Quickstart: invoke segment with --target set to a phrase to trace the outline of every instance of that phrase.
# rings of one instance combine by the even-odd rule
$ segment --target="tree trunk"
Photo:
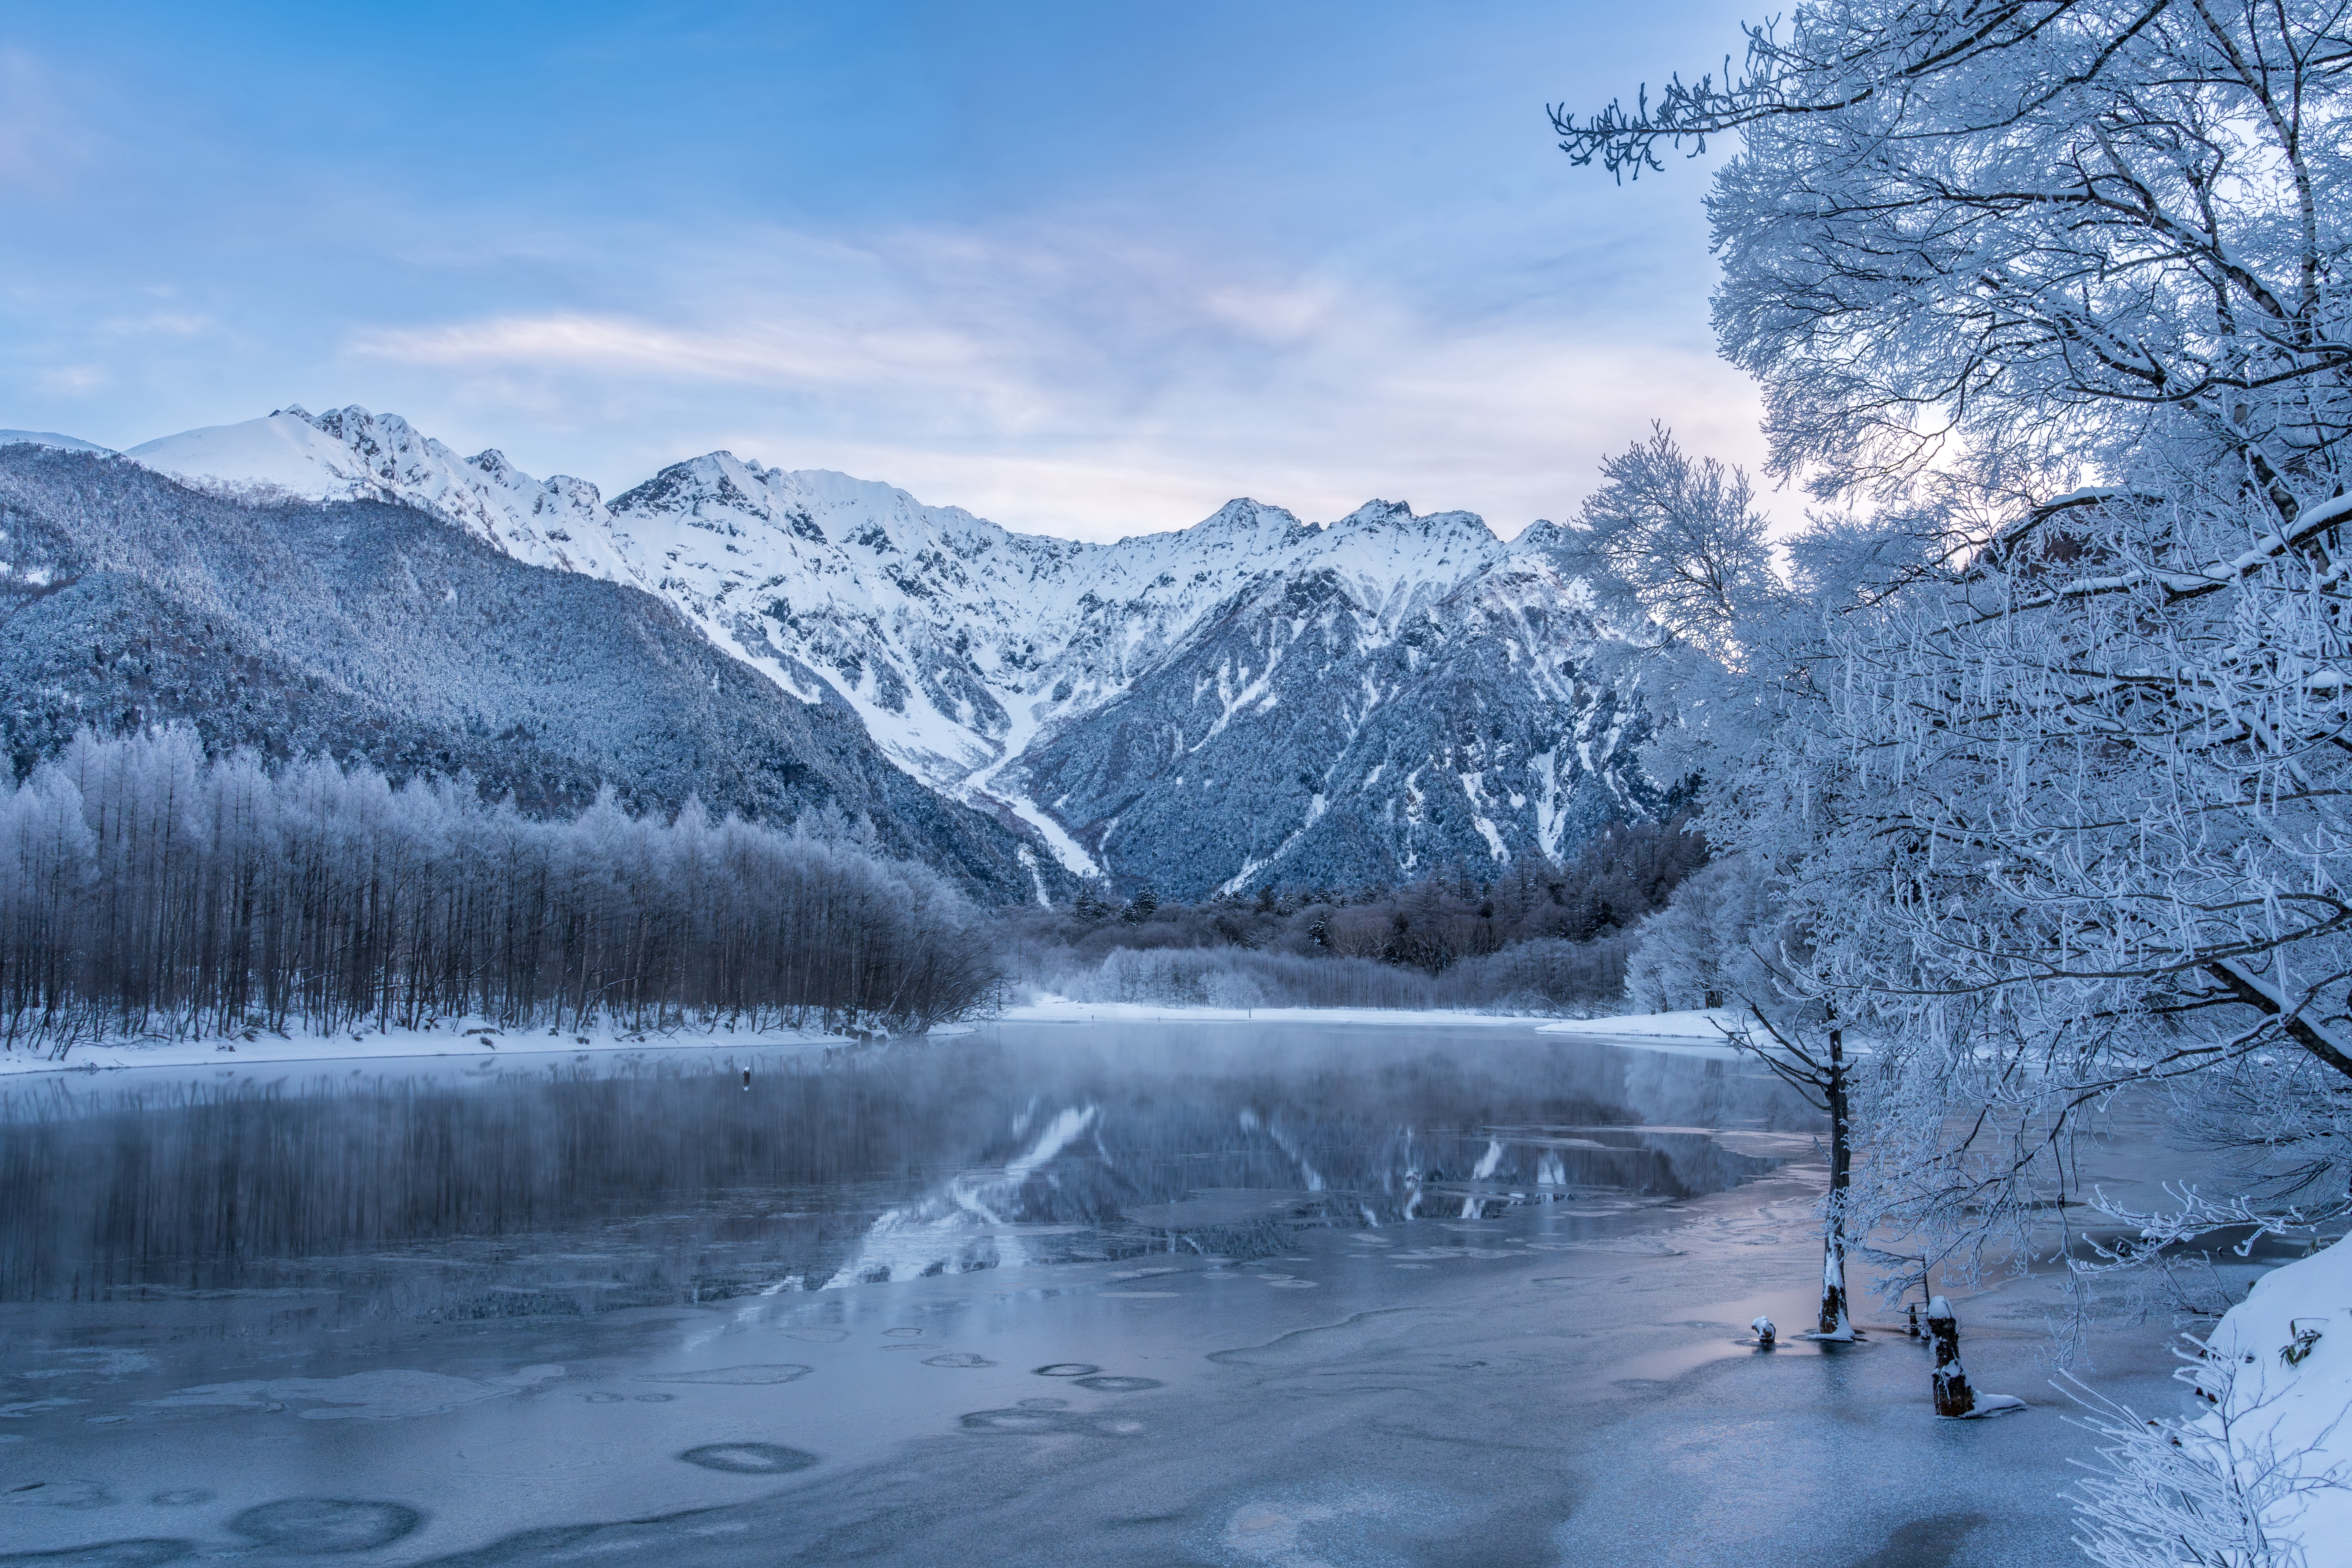
[[[1834,1008],[1828,1037],[1829,1068],[1823,1088],[1831,1122],[1831,1186],[1825,1224],[1822,1289],[1817,1332],[1823,1337],[1850,1340],[1853,1335],[1844,1272],[1845,1238],[1843,1229],[1852,1164],[1848,1090],[1841,1030],[1834,1026]]]

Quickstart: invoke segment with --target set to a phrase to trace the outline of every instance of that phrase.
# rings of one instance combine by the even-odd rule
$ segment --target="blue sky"
[[[0,45],[0,426],[58,430],[116,447],[296,403],[395,410],[466,453],[494,445],[531,473],[573,472],[612,489],[714,447],[782,466],[838,468],[1028,529],[1097,539],[1187,524],[1242,493],[1328,520],[1374,496],[1481,511],[1502,531],[1574,511],[1601,457],[1664,418],[1693,447],[1754,466],[1761,453],[1751,388],[1712,353],[1703,195],[1713,156],[1621,188],[1555,150],[1545,103],[1591,106],[1675,69],[1706,69],[1738,42],[1738,10],[1704,0],[1619,5],[129,5],[12,6]]]

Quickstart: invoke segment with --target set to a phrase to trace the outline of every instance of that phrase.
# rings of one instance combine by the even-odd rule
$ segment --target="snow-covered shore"
[[[1143,1003],[1099,1003],[1078,1001],[1044,993],[1026,1003],[1003,1008],[997,1016],[997,1021],[1019,1023],[1291,1023],[1362,1026],[1430,1026],[1538,1027],[1543,1021],[1528,1015],[1480,1013],[1464,1010],[1433,1009],[1417,1010],[1361,1007],[1281,1007],[1228,1008]]]
[[[1727,1032],[1739,1033],[1745,1028],[1746,1015],[1732,1009],[1716,1009],[1561,1020],[1543,1023],[1538,1032],[1549,1034],[1587,1034],[1617,1037],[1673,1039],[1722,1045]]]
[[[659,1031],[505,1028],[481,1017],[443,1021],[435,1028],[264,1034],[254,1039],[117,1037],[75,1046],[59,1060],[46,1048],[0,1052],[0,1076],[163,1067],[416,1058],[753,1047],[818,1047],[848,1043],[848,1036],[779,1028],[753,1030],[697,1025]],[[1003,1009],[988,1021],[1021,1024],[1245,1023],[1364,1026],[1438,1026],[1514,1028],[1707,1049],[1726,1049],[1713,1020],[1731,1014],[1692,1013],[1584,1020],[1548,1020],[1528,1015],[1433,1009],[1279,1007],[1226,1008],[1158,1004],[1081,1002],[1048,994]],[[932,1033],[940,1037],[969,1033],[976,1025],[944,1026]]]
[[[254,1039],[120,1037],[74,1046],[60,1060],[46,1049],[0,1050],[0,1077],[40,1073],[79,1072],[205,1065],[223,1066],[294,1062],[335,1062],[451,1057],[489,1059],[546,1053],[644,1052],[675,1049],[813,1047],[848,1043],[850,1037],[782,1028],[757,1030],[696,1025],[667,1030],[505,1028],[481,1018],[445,1020],[433,1029],[365,1028],[332,1033],[261,1034]]]

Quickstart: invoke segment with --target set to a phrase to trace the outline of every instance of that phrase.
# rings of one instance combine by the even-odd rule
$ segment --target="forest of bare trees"
[[[571,820],[535,821],[455,780],[391,784],[376,771],[313,760],[270,770],[248,753],[208,761],[192,731],[175,729],[112,741],[85,736],[0,795],[0,1047],[62,1054],[79,1040],[136,1034],[233,1037],[249,1033],[409,1028],[474,1016],[514,1027],[650,1029],[698,1019],[745,1026],[918,1029],[971,1010],[987,997],[997,973],[980,914],[935,874],[805,834],[711,816],[691,802],[671,820],[632,816],[606,796]]]

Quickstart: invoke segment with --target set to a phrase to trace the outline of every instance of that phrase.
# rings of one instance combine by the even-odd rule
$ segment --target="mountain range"
[[[853,714],[881,756],[950,805],[1024,843],[1035,893],[1087,874],[1184,898],[1276,884],[1384,882],[1453,862],[1486,866],[1534,849],[1558,858],[1599,823],[1656,811],[1660,795],[1633,759],[1643,724],[1637,663],[1561,562],[1559,531],[1539,522],[1507,543],[1475,515],[1375,500],[1327,525],[1243,499],[1189,529],[1095,544],[1020,533],[887,485],[824,470],[784,470],[718,451],[668,467],[608,501],[586,480],[527,476],[493,449],[465,458],[394,416],[348,407],[314,416],[299,408],[152,441],[121,455],[185,493],[252,513],[371,506],[420,512],[509,562],[650,596],[774,697],[772,706]],[[66,437],[0,434],[57,447]]]

